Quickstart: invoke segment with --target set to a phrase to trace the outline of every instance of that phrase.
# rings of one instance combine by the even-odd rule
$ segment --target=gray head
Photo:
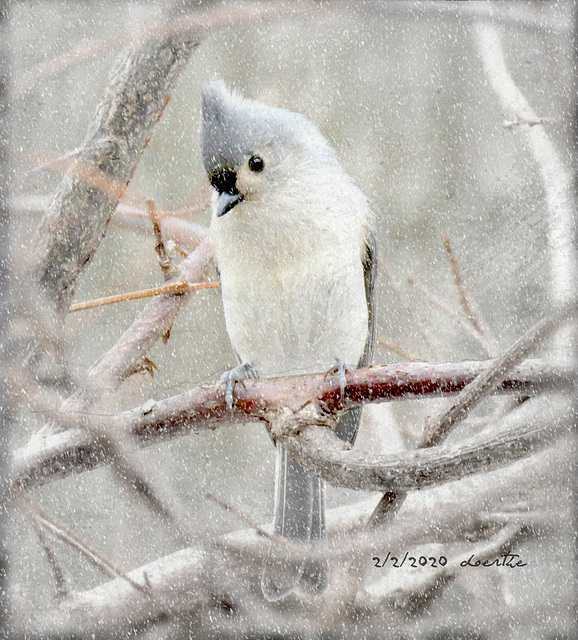
[[[287,162],[299,162],[305,170],[308,163],[320,162],[336,163],[335,155],[316,127],[299,114],[283,109],[271,107],[245,98],[229,90],[222,80],[213,80],[205,86],[202,95],[201,147],[204,165],[212,185],[221,195],[216,215],[223,215],[266,184],[281,187]]]

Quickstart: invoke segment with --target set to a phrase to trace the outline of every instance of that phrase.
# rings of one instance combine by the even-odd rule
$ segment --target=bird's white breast
[[[351,184],[351,193],[316,195],[314,190],[305,191],[313,195],[306,201],[293,201],[290,189],[276,196],[274,204],[265,200],[259,203],[244,202],[222,217],[214,217],[211,224],[211,237],[220,273],[227,330],[234,348],[243,362],[250,362],[261,375],[278,375],[328,370],[337,359],[355,367],[363,351],[367,334],[368,318],[361,254],[367,205],[355,186]]]

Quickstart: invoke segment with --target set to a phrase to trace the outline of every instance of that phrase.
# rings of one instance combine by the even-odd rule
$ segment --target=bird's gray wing
[[[375,316],[376,308],[375,299],[376,295],[377,263],[377,249],[375,235],[372,230],[368,235],[365,247],[365,253],[362,260],[364,272],[364,281],[366,298],[368,309],[368,333],[363,354],[356,368],[363,368],[369,366],[373,360],[375,346],[376,330],[376,321]]]
[[[367,238],[364,254],[362,258],[366,299],[368,310],[368,331],[364,351],[356,367],[363,368],[369,366],[373,359],[376,334],[376,320],[375,316],[376,308],[375,302],[377,270],[377,248],[374,231],[369,231]],[[349,443],[354,444],[358,431],[362,408],[356,408],[346,413],[340,419],[336,431],[338,436]]]

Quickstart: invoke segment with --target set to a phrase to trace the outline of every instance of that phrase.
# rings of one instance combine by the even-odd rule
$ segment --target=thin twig
[[[447,235],[442,236],[445,249],[448,255],[451,270],[453,275],[462,309],[466,317],[474,329],[487,341],[488,345],[494,344],[488,355],[494,357],[499,353],[495,339],[489,337],[488,332],[481,318],[479,310],[476,306],[474,311],[474,304],[470,302],[471,296],[467,291],[461,275],[459,264],[451,246],[451,238]]]
[[[177,268],[173,265],[170,257],[167,253],[161,229],[160,220],[160,216],[156,206],[153,200],[147,199],[146,203],[149,215],[153,225],[153,229],[156,241],[156,245],[155,250],[158,256],[160,266],[166,281],[170,280],[177,272]]]
[[[397,355],[406,360],[414,362],[418,362],[422,360],[418,355],[406,349],[402,346],[392,341],[385,338],[380,337],[376,337],[376,342],[383,347],[389,351]]]
[[[168,219],[175,218],[194,217],[208,210],[211,203],[207,201],[193,207],[188,207],[181,209],[173,210],[157,209],[158,218],[164,222]],[[124,201],[120,203],[115,211],[115,216],[121,215],[149,220],[150,216],[147,210],[135,206],[127,205]]]
[[[296,551],[300,548],[299,545],[294,544],[288,539],[268,531],[247,515],[237,508],[211,493],[207,493],[206,498],[210,499],[227,511],[234,515],[252,529],[256,531],[259,535],[275,543]]]
[[[29,510],[36,518],[39,524],[80,553],[108,577],[120,577],[140,592],[147,593],[148,589],[130,578],[124,570],[59,521],[28,494],[13,485],[12,489],[19,499],[25,503]]]
[[[148,289],[125,293],[73,304],[68,308],[70,313],[116,303],[170,294],[173,295],[180,295],[184,293],[206,289],[217,288],[221,285],[216,282],[190,283],[181,281],[179,282],[171,283]]]
[[[123,200],[116,207],[111,224],[118,223],[118,219],[127,218],[136,218],[145,221],[149,220],[148,212],[141,206],[143,198],[134,191],[134,187],[130,186],[123,195]],[[46,195],[21,194],[11,196],[10,202],[13,213],[21,215],[41,215],[47,210],[50,204],[50,197]],[[203,202],[197,206],[174,210],[163,209],[158,212],[163,223],[168,219],[176,218],[193,217],[206,211],[211,205],[207,202]]]
[[[399,300],[404,304],[405,309],[412,321],[412,325],[416,327],[420,333],[425,344],[429,354],[433,359],[437,359],[437,351],[430,339],[427,329],[420,320],[412,307],[406,303],[403,303],[404,296],[383,259],[380,258],[381,265],[381,270],[388,280],[393,291]],[[417,358],[418,361],[424,360],[424,358]]]
[[[518,117],[516,120],[512,121],[508,120],[504,120],[502,123],[503,128],[507,129],[511,129],[516,126],[527,125],[530,127],[546,124],[555,123],[558,121],[556,118],[547,117],[523,118]]]
[[[458,324],[463,331],[473,337],[484,349],[491,356],[493,349],[493,345],[489,344],[485,337],[481,334],[468,322],[430,291],[423,285],[419,283],[413,278],[408,278],[407,283],[419,290],[433,305],[437,307]]]
[[[40,525],[40,521],[35,516],[32,520],[32,524],[51,570],[54,578],[56,589],[56,599],[60,601],[64,600],[69,597],[69,593],[65,577],[57,557],[54,551],[50,545]]]

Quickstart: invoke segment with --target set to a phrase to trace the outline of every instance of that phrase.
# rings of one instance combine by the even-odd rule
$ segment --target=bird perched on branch
[[[213,80],[203,89],[201,143],[204,166],[214,190],[210,235],[220,276],[227,331],[240,364],[225,374],[227,405],[234,410],[234,384],[248,377],[277,376],[325,371],[339,375],[343,392],[348,367],[361,367],[370,364],[374,343],[373,300],[376,260],[370,210],[364,194],[341,167],[331,146],[312,123],[299,114],[251,101],[228,89],[221,80]],[[294,541],[307,542],[325,538],[324,482],[290,459],[282,447],[277,445],[274,532]],[[265,568],[261,585],[266,599],[279,600],[298,587],[320,592],[328,582],[324,562],[309,562],[292,569],[271,560]],[[360,410],[352,410],[340,419],[337,433],[343,439],[353,443],[359,426]]]

